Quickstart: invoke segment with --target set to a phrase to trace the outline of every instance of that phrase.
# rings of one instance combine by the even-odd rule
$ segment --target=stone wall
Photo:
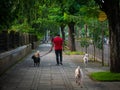
[[[16,62],[20,60],[24,57],[33,50],[32,49],[31,47],[33,46],[30,44],[26,45],[25,45],[17,48],[10,51],[6,51],[6,52],[0,54],[0,74],[1,74],[11,66],[16,63]]]

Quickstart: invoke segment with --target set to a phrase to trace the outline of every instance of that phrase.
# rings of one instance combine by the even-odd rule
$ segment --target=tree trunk
[[[94,50],[94,63],[96,60],[95,55],[96,57],[96,51],[95,44],[93,44]]]
[[[110,70],[111,72],[120,73],[120,19],[119,21],[120,17],[120,11],[119,7],[117,7],[118,4],[112,7],[109,7],[111,10],[107,12],[107,14],[109,22],[110,36]]]
[[[64,27],[66,26],[62,25],[61,28],[61,30],[63,41],[65,41],[65,36]],[[65,42],[63,44],[63,49],[64,51]]]
[[[73,22],[72,22],[68,24],[69,30],[69,46],[71,51],[76,51],[75,44],[75,34],[74,27],[75,23]]]
[[[65,40],[65,36],[64,27],[66,26],[61,26],[61,31],[63,40]]]
[[[120,73],[120,0],[103,0],[105,1],[101,0],[102,1],[98,0],[94,0],[97,1],[95,2],[99,4],[101,10],[103,10],[107,15],[109,23],[110,35],[110,70],[111,72]]]
[[[103,26],[102,29],[102,66],[104,66],[104,35]],[[101,26],[102,26],[102,25],[101,24]]]
[[[87,31],[88,27],[86,23],[85,26],[85,31],[86,35],[85,33],[85,38],[87,38]],[[87,54],[87,44],[85,47],[85,51]]]

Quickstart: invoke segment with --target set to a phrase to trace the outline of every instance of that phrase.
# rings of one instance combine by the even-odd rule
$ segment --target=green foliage
[[[103,38],[106,37],[110,36],[109,35],[109,31],[107,27],[107,21],[102,22],[102,23],[98,21],[95,19],[92,20],[93,24],[90,26],[89,24],[90,32],[90,37],[93,41],[94,44],[97,48],[102,49],[102,32],[105,32],[104,33]],[[102,30],[103,30],[104,31],[102,31]]]
[[[6,29],[8,29],[11,25],[14,20],[17,16],[16,17],[17,9],[18,8],[16,8],[19,3],[19,1],[17,0],[0,0],[0,28],[1,30]]]
[[[98,37],[98,39],[95,43],[95,45],[97,48],[102,49],[103,45],[102,44],[102,39]]]
[[[20,24],[16,24],[12,25],[11,30],[12,30],[20,32],[26,32],[24,33],[32,32],[35,30],[30,26],[29,25],[25,20],[24,23]]]
[[[93,72],[95,73],[91,73],[90,76],[92,79],[99,81],[120,81],[120,73],[116,73],[108,72]]]
[[[58,32],[60,26],[64,26],[70,22],[74,22],[81,26],[82,26],[86,23],[90,24],[91,27],[91,25],[93,20],[89,20],[92,18],[96,17],[98,14],[99,10],[97,4],[96,6],[94,0],[81,0],[83,1],[75,0],[0,0],[0,11],[1,9],[0,17],[1,15],[0,20],[1,20],[0,27],[1,30],[10,28],[16,31],[32,33],[37,34],[37,33],[41,34],[40,33],[44,35],[47,29],[51,31],[51,33]],[[99,32],[97,29],[95,37],[95,34],[91,34],[95,32],[94,31],[92,32],[91,28],[90,30],[91,36],[95,42],[102,42],[98,40],[101,39],[96,37],[99,36],[97,33]],[[88,46],[88,43],[83,40],[81,41],[85,44],[81,45],[83,46],[85,45]],[[107,36],[110,34],[107,32],[105,32],[106,36]],[[94,40],[93,36],[94,37],[96,38]],[[98,45],[99,47],[99,44],[95,44]],[[100,26],[98,25],[97,25],[95,26]],[[85,32],[82,33],[85,34]],[[106,29],[105,31],[107,31]]]
[[[48,18],[53,21],[56,22],[54,23],[60,26],[58,27],[65,26],[66,25],[66,21],[64,19],[64,15],[63,17],[64,10],[63,10],[61,5],[59,4],[60,5],[55,6],[57,5],[53,5],[50,9],[49,7],[49,14]],[[58,4],[57,2],[56,4]]]
[[[80,45],[83,47],[88,47],[89,45],[89,38],[81,38],[80,41]]]
[[[82,19],[81,18],[81,17],[76,15],[72,15],[65,13],[64,14],[64,19],[67,23],[72,22],[76,22]]]
[[[100,13],[99,7],[100,6],[96,5],[94,0],[90,0],[88,4],[85,5],[80,8],[80,13],[83,17],[87,17],[86,16],[90,18],[93,18],[98,17],[99,11]],[[87,20],[88,20],[88,19],[87,18]]]

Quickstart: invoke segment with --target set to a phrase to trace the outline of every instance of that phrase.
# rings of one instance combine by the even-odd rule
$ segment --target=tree
[[[109,24],[110,40],[110,71],[113,72],[120,73],[120,0],[95,0],[95,2],[99,5],[100,9],[106,13],[108,20]]]
[[[62,8],[62,5],[56,5],[51,7],[50,6],[49,14],[50,12],[49,17],[49,18],[55,22],[56,22],[57,25],[59,25],[61,32],[63,40],[65,40],[65,37],[64,28],[66,25],[64,18],[63,14],[64,16],[64,12]],[[57,3],[56,2],[56,4],[57,4]]]
[[[66,4],[64,4],[65,10],[65,14],[64,14],[66,18],[69,29],[68,33],[69,31],[69,46],[71,50],[72,51],[76,51],[75,44],[75,27],[74,29],[75,24],[79,21],[81,17],[80,16],[80,12],[79,11],[81,7],[89,1],[90,0],[83,1],[85,0],[79,1],[81,0],[70,0],[72,1],[68,0],[65,0],[64,3],[66,1]]]
[[[19,0],[0,0],[0,29],[4,30],[5,28],[7,30],[12,24],[12,23],[17,16],[16,13],[17,13],[17,9],[16,8],[19,3]]]

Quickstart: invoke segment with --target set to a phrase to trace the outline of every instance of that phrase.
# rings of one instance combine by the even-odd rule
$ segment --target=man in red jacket
[[[51,51],[53,47],[54,47],[56,58],[57,65],[62,64],[60,65],[64,65],[62,63],[62,50],[63,44],[63,40],[60,36],[59,33],[57,36],[52,39],[52,46]]]

